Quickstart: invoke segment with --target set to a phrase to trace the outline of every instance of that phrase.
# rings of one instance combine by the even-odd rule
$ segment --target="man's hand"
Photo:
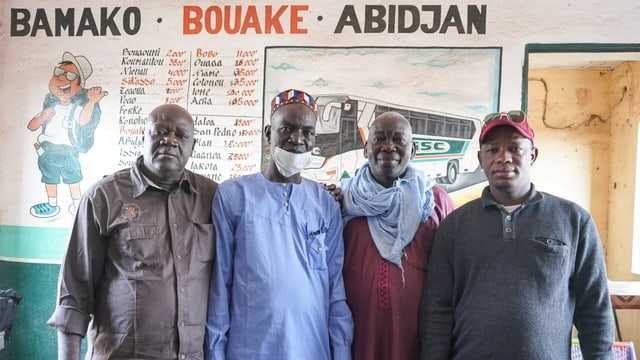
[[[343,195],[341,191],[341,188],[337,186],[334,184],[323,184],[323,186],[334,198],[337,201],[342,205]]]
[[[101,87],[97,86],[91,88],[87,90],[87,95],[89,102],[93,103],[97,103],[103,98],[108,95],[108,91],[103,91]]]

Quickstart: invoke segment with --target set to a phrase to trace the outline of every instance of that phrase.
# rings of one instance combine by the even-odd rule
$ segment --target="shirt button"
[[[506,216],[506,219],[510,221],[511,219],[511,215],[507,215],[509,216]]]
[[[185,326],[185,322],[184,321],[180,323],[180,326],[184,327]]]
[[[511,233],[512,232],[512,228],[508,227],[504,230],[508,233]]]
[[[182,354],[180,356],[181,359],[186,359],[186,355]]]
[[[285,207],[288,206],[288,202],[284,202],[283,204]]]
[[[553,244],[553,240],[551,239],[547,239],[546,242],[548,245],[552,245]]]
[[[184,288],[180,288],[180,290],[183,294],[185,291],[185,289]]]
[[[184,258],[180,255],[178,255],[177,258],[178,261],[182,261],[183,259]]]

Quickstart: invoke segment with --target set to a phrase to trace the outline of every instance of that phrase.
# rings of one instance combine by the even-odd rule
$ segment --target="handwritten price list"
[[[155,49],[126,49],[122,53],[122,65],[120,87],[119,136],[118,144],[120,153],[119,166],[130,166],[142,152],[142,141],[147,115],[156,105],[176,103],[184,107],[194,116],[196,135],[196,146],[188,168],[217,181],[258,171],[260,162],[262,117],[262,98],[258,91],[262,86],[258,71],[262,63],[257,50],[236,50],[223,53],[215,49],[197,48],[193,50]]]

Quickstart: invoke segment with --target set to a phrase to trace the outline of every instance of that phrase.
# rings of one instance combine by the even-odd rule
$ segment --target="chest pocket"
[[[319,225],[313,226],[309,224],[306,224],[304,233],[307,255],[307,259],[310,269],[318,271],[327,271],[327,261],[326,256],[327,248],[325,238],[326,240],[327,229],[323,222]]]
[[[159,231],[157,225],[135,224],[122,229],[120,233],[119,251],[126,257],[134,260],[143,261],[156,261],[161,259],[162,247],[156,242],[159,235]]]
[[[556,238],[540,236],[524,240],[519,244],[518,251],[518,256],[521,267],[531,273],[532,278],[538,279],[539,283],[543,281],[549,286],[561,286],[558,282],[562,282],[564,278],[560,274],[566,274],[569,264],[569,247],[562,241]],[[548,276],[553,273],[555,276]]]

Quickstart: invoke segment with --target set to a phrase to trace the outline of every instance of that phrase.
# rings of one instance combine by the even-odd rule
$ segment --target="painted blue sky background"
[[[387,48],[374,47],[344,48],[316,48],[290,47],[286,48],[267,48],[265,59],[265,108],[278,92],[287,88],[299,88],[314,95],[329,94],[346,94],[375,99],[395,104],[482,119],[488,113],[498,109],[501,48]]]

